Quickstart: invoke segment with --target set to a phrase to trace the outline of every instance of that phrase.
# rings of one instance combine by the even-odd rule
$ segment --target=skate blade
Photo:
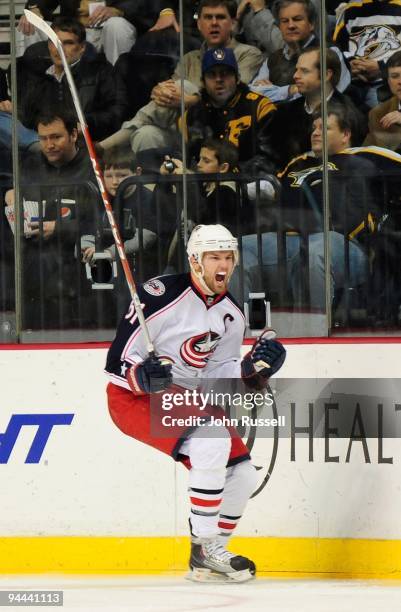
[[[216,572],[206,568],[194,568],[186,574],[185,579],[195,582],[212,583],[216,584],[239,583],[245,582],[254,579],[255,575],[251,574],[248,569],[237,572],[229,573],[225,574]]]

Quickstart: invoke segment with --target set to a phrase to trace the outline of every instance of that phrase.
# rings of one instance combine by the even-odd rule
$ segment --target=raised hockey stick
[[[115,220],[112,208],[107,195],[102,174],[79,98],[71,71],[65,56],[62,44],[54,30],[40,17],[31,11],[25,9],[24,13],[28,21],[35,27],[42,32],[49,38],[56,48],[62,60],[64,70],[71,93],[74,105],[92,164],[103,202],[112,231],[114,239],[124,272],[132,300],[134,304],[139,323],[144,334],[148,352],[150,356],[154,355],[154,347],[152,343],[143,313],[135,282],[127,260],[123,244],[119,230]]]

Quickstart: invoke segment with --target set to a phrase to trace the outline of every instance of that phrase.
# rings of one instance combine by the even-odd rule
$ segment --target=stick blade
[[[56,33],[52,29],[43,19],[33,12],[27,9],[24,9],[24,13],[27,20],[35,27],[43,32],[54,44],[57,48],[60,41],[59,40]]]

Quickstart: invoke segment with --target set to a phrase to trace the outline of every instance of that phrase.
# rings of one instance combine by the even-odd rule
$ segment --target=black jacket
[[[90,233],[100,205],[100,198],[91,162],[86,150],[79,149],[75,157],[69,162],[59,168],[49,163],[43,154],[28,154],[24,159],[22,165],[24,169],[21,182],[21,190],[22,196],[25,200],[43,202],[43,208],[39,207],[39,217],[46,221],[56,220],[56,231],[48,244],[56,243],[61,239],[62,250],[70,251],[80,234]]]
[[[329,223],[330,229],[362,242],[367,235],[376,229],[377,221],[380,217],[379,195],[375,186],[378,170],[373,161],[359,154],[357,147],[328,157],[328,178],[330,217]],[[278,212],[284,224],[284,229],[305,233],[321,232],[324,230],[322,160],[310,153],[301,156],[291,161],[283,172],[278,175],[282,183],[281,202]]]
[[[101,140],[118,130],[121,126],[122,106],[116,91],[114,75],[112,66],[99,55],[84,55],[79,62],[72,67],[72,72],[85,116],[93,140]],[[73,107],[72,99],[65,75],[59,83],[53,76],[46,74],[47,62],[36,62],[31,59],[23,57],[18,60],[18,95],[19,117],[24,126],[36,130],[36,118],[45,107],[57,105]]]
[[[227,227],[235,236],[238,232],[238,223],[241,223],[240,215],[241,213],[241,202],[240,195],[236,193],[235,183],[227,184],[223,182],[225,176],[220,174],[220,182],[215,183],[214,187],[209,191],[207,191],[205,185],[200,183],[195,183],[189,186],[188,210],[188,218],[196,224],[207,224],[220,223]]]

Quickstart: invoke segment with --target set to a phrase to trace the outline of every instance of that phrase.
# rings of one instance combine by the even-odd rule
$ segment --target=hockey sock
[[[218,522],[226,475],[226,467],[231,448],[231,439],[227,430],[223,427],[212,426],[205,428],[198,428],[194,434],[182,445],[181,451],[189,456],[191,464],[189,475],[189,491],[191,506],[191,512],[190,519],[193,533],[196,537],[205,538],[217,536],[219,532]]]
[[[222,500],[223,488],[211,489],[191,486],[189,490],[191,509],[190,519],[193,533],[199,537],[212,537],[218,534],[218,523],[221,504]],[[224,472],[219,474],[215,472],[215,478],[216,486],[217,482],[224,483]],[[196,479],[198,482],[203,480],[201,473],[196,473]]]
[[[220,510],[219,521],[218,520],[219,533],[219,538],[222,543],[227,543],[242,515],[237,516],[233,516],[222,514]]]
[[[243,513],[249,498],[255,489],[257,484],[257,475],[255,469],[249,459],[234,466],[227,468],[224,489],[223,499],[220,510],[220,514],[218,523],[219,531],[219,536],[222,543],[227,543]]]

